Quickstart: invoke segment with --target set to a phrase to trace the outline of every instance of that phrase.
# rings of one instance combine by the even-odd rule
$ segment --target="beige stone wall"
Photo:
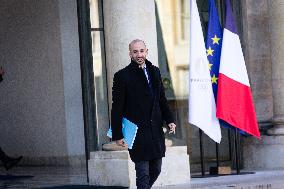
[[[243,0],[243,11],[245,56],[251,81],[258,119],[260,126],[270,125],[274,127],[266,132],[270,135],[265,134],[261,136],[261,141],[251,137],[245,139],[243,148],[244,152],[244,164],[245,168],[254,169],[284,169],[284,163],[283,158],[284,154],[283,150],[284,140],[283,136],[284,132],[283,124],[284,122],[284,78],[283,73],[284,69],[284,65],[283,61],[284,57],[284,34],[284,1],[280,0],[260,0],[256,1],[252,0]]]
[[[242,3],[243,40],[243,49],[247,68],[254,100],[257,118],[261,125],[263,123],[267,124],[271,123],[272,118],[273,114],[272,91],[271,78],[272,77],[271,68],[272,67],[270,50],[271,48],[270,44],[269,29],[269,16],[267,0],[243,0]]]
[[[284,67],[284,61],[283,63],[284,55],[284,15],[283,11],[284,7],[284,0],[268,0],[269,12],[269,23],[270,29],[269,34],[270,32],[271,48],[272,74],[272,78],[273,100],[273,120],[275,125],[283,127],[284,125],[284,73],[283,75]],[[284,134],[283,128],[280,135]]]
[[[75,0],[52,0],[48,1],[26,0],[2,0],[0,8],[0,59],[0,66],[4,66],[5,72],[4,80],[0,85],[0,141],[1,147],[8,154],[12,156],[20,155],[24,156],[22,163],[26,165],[60,165],[84,163],[84,127],[83,117],[81,80],[80,69],[80,57],[79,46],[77,13]]]

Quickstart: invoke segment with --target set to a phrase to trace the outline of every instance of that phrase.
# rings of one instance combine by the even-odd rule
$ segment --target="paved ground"
[[[87,181],[87,177],[85,169],[76,168],[36,167],[19,167],[7,172],[0,166],[0,189],[8,188],[11,189],[22,189],[41,188],[74,189],[91,189],[89,188],[100,189],[107,188],[111,189],[111,187],[88,186]],[[153,187],[153,189],[284,189],[284,170],[277,170],[273,171],[256,171],[255,174],[232,175],[228,176],[211,177],[203,178],[191,178],[190,183],[181,185]]]
[[[46,187],[56,186],[69,185],[86,185],[87,181],[86,170],[81,168],[68,168],[58,167],[60,168],[52,167],[20,167],[14,168],[8,172],[4,171],[5,170],[0,166],[0,189],[8,188],[19,189],[41,188]],[[6,179],[5,177],[6,174]]]
[[[226,176],[213,177],[203,178],[192,178],[190,182],[190,184],[185,184],[172,186],[168,186],[165,188],[170,189],[284,189],[284,171],[278,170],[276,171],[257,171],[253,174],[234,175]],[[166,187],[155,187],[155,189],[163,189]]]

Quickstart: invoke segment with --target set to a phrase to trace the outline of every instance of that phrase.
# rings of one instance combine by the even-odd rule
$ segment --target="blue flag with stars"
[[[222,33],[222,29],[220,23],[219,18],[215,4],[214,0],[209,0],[209,16],[208,29],[206,43],[206,48],[207,58],[209,62],[209,67],[211,78],[212,85],[215,99],[215,102],[217,99],[217,88],[219,72],[222,43],[222,37],[223,37]]]

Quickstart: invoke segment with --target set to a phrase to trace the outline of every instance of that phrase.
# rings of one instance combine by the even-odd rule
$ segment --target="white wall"
[[[66,164],[75,156],[84,156],[84,148],[83,122],[81,89],[77,17],[76,4],[75,0],[62,1],[54,0],[2,0],[0,8],[0,65],[4,67],[5,71],[4,81],[0,83],[0,145],[8,154],[15,155],[24,155],[23,163],[28,164]]]

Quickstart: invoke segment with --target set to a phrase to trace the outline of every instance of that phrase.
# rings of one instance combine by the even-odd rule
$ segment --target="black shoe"
[[[21,156],[17,158],[10,158],[5,161],[4,164],[5,169],[8,170],[17,165],[23,157],[24,156]]]

